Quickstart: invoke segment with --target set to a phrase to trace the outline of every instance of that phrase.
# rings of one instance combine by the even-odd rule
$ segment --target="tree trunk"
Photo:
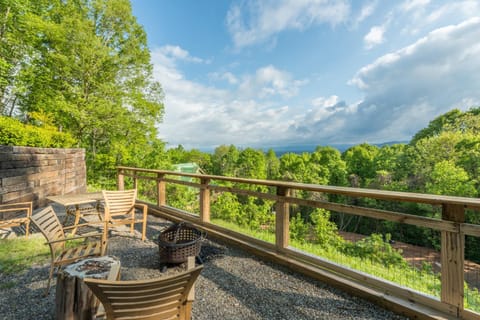
[[[67,266],[57,274],[56,297],[56,319],[75,320],[86,320],[94,319],[99,305],[99,301],[84,282],[83,278],[91,278],[115,280],[119,278],[120,268],[120,262],[116,257],[108,256],[102,256],[104,257],[85,259],[73,264]]]

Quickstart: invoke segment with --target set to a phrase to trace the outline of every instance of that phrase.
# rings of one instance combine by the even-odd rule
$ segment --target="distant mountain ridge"
[[[255,149],[260,149],[266,152],[271,149],[273,150],[278,157],[286,153],[294,153],[299,154],[307,152],[310,153],[314,152],[315,150],[321,144],[291,144],[293,145],[271,146],[251,146]],[[326,145],[334,148],[342,152],[343,152],[349,148],[359,144],[338,144]],[[380,147],[387,145],[400,144],[406,144],[410,141],[391,141],[389,142],[377,143],[371,144]],[[214,153],[214,148],[199,148],[200,151],[208,153]],[[240,149],[246,148],[246,146],[236,146]]]
[[[265,152],[271,149],[275,152],[278,157],[286,153],[295,153],[300,154],[306,152],[310,153],[315,151],[316,148],[321,145],[307,144],[309,145],[290,145],[270,147],[261,147]],[[330,145],[326,145],[341,151],[339,152],[343,152],[349,148],[360,144],[334,144]],[[386,145],[403,144],[409,143],[407,141],[391,141],[387,142],[372,144],[378,147],[381,147]]]

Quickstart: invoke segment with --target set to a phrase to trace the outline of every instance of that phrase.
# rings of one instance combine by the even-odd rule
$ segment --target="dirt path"
[[[393,242],[392,247],[402,250],[402,256],[413,266],[420,268],[423,262],[431,264],[435,272],[440,272],[441,267],[440,258],[440,252],[433,249],[408,244],[401,242]],[[465,280],[469,285],[471,287],[475,287],[480,290],[480,264],[465,260],[464,273]],[[347,232],[340,232],[340,235],[346,240],[353,242],[360,240],[366,236]]]

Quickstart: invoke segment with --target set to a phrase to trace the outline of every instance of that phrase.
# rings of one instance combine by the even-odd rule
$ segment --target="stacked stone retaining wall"
[[[46,205],[48,201],[46,199],[47,196],[66,194],[74,194],[86,191],[86,177],[85,150],[78,148],[65,149],[57,148],[41,148],[10,146],[0,146],[0,204],[11,203],[26,201],[32,201],[35,208]]]

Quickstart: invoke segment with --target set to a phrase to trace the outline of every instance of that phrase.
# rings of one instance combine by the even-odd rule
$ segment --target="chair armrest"
[[[93,221],[95,222],[91,222],[83,223],[75,225],[63,227],[63,231],[68,230],[76,228],[86,227],[90,226],[91,227],[101,225],[105,225],[106,223],[106,221]]]
[[[103,235],[103,233],[89,233],[91,234],[87,234],[80,236],[70,237],[63,239],[55,240],[51,241],[47,241],[46,244],[51,244],[55,243],[64,242],[75,240],[88,238],[91,237],[102,237]]]
[[[25,210],[26,212],[26,217],[30,217],[32,214],[32,203],[30,202],[24,202],[20,203],[6,204],[1,204],[0,207],[0,213],[5,213],[22,211]]]
[[[135,203],[134,206],[137,209],[141,209],[144,216],[147,214],[148,210],[148,206],[146,204],[140,203]]]

